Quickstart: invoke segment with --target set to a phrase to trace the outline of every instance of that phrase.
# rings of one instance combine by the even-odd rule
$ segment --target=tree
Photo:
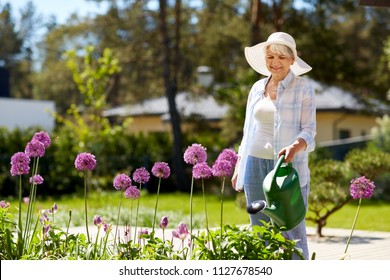
[[[180,51],[179,47],[180,41],[180,26],[181,4],[181,0],[176,0],[175,11],[175,41],[171,45],[171,39],[168,34],[166,7],[166,0],[159,0],[160,9],[159,13],[160,17],[160,29],[162,40],[162,44],[164,48],[163,65],[164,71],[163,75],[166,95],[168,100],[170,119],[173,135],[173,168],[177,177],[178,187],[183,191],[189,191],[189,186],[186,174],[184,170],[183,156],[182,147],[183,149],[182,141],[182,137],[180,117],[176,107],[175,99],[177,91],[177,77],[179,69],[179,63]]]
[[[316,230],[317,237],[322,237],[322,230],[325,226],[328,218],[334,213],[340,209],[351,200],[349,193],[349,182],[351,173],[343,162],[331,160],[321,160],[317,162],[311,162],[310,167],[311,173],[310,192],[308,206],[308,212],[306,218],[308,221],[312,221],[317,225]]]
[[[20,18],[18,23],[11,15],[12,11],[11,5],[7,4],[3,7],[0,6],[0,66],[4,67],[9,74],[10,90],[11,96],[22,98],[33,98],[33,93],[32,76],[33,68],[32,49],[33,45],[32,38],[35,33],[40,20],[35,15],[35,8],[32,2],[28,2],[24,8],[20,12]]]

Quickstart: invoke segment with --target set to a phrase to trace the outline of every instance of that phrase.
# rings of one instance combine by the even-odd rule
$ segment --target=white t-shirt
[[[274,149],[273,145],[274,139],[274,114],[276,109],[274,103],[274,101],[267,97],[265,97],[258,101],[254,107],[253,118],[254,116],[256,126],[256,130],[254,134],[254,138],[252,144],[249,148],[249,155],[260,158],[267,159],[274,159]]]

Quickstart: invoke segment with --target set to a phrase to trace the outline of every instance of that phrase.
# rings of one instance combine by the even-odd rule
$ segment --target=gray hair
[[[294,58],[294,52],[287,46],[283,44],[281,44],[273,43],[275,44],[271,44],[266,47],[265,51],[270,50],[270,51],[275,53],[285,55]]]

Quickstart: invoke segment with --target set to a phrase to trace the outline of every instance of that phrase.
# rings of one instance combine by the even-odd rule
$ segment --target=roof
[[[316,103],[317,111],[350,111],[354,112],[361,111],[369,112],[377,114],[384,112],[389,112],[390,108],[378,102],[373,101],[368,106],[360,101],[353,93],[341,89],[337,87],[325,85],[310,79],[313,84],[314,89],[316,93]],[[229,109],[229,105],[219,104],[212,95],[208,95],[196,96],[187,92],[181,92],[176,95],[176,103],[178,112],[185,118],[193,116],[199,116],[207,120],[217,120],[223,118]],[[160,116],[164,120],[169,120],[169,110],[167,98],[164,96],[158,98],[148,99],[138,104],[122,106],[106,110],[103,114],[106,117],[111,117]]]
[[[223,118],[227,113],[229,106],[217,103],[214,97],[209,95],[196,97],[186,92],[181,92],[176,95],[176,104],[178,112],[184,117],[198,116],[210,120]],[[131,116],[161,115],[163,119],[169,118],[169,107],[167,98],[164,96],[159,98],[149,99],[135,105],[121,106],[104,111],[104,116],[109,117],[118,116],[122,117]]]
[[[377,114],[381,114],[385,112],[389,112],[390,108],[376,100],[369,100],[367,104],[364,103],[351,92],[343,90],[337,87],[333,86],[328,86],[312,80],[311,81],[316,94],[316,103],[317,111],[348,111],[363,112]]]

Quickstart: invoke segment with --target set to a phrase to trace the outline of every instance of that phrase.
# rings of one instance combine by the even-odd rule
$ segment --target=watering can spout
[[[259,212],[261,212],[265,214],[272,219],[275,223],[279,225],[283,225],[287,224],[285,217],[284,212],[279,203],[277,202],[267,207],[267,204],[265,200],[256,200],[249,204],[247,208],[247,212],[251,214],[255,214]]]

